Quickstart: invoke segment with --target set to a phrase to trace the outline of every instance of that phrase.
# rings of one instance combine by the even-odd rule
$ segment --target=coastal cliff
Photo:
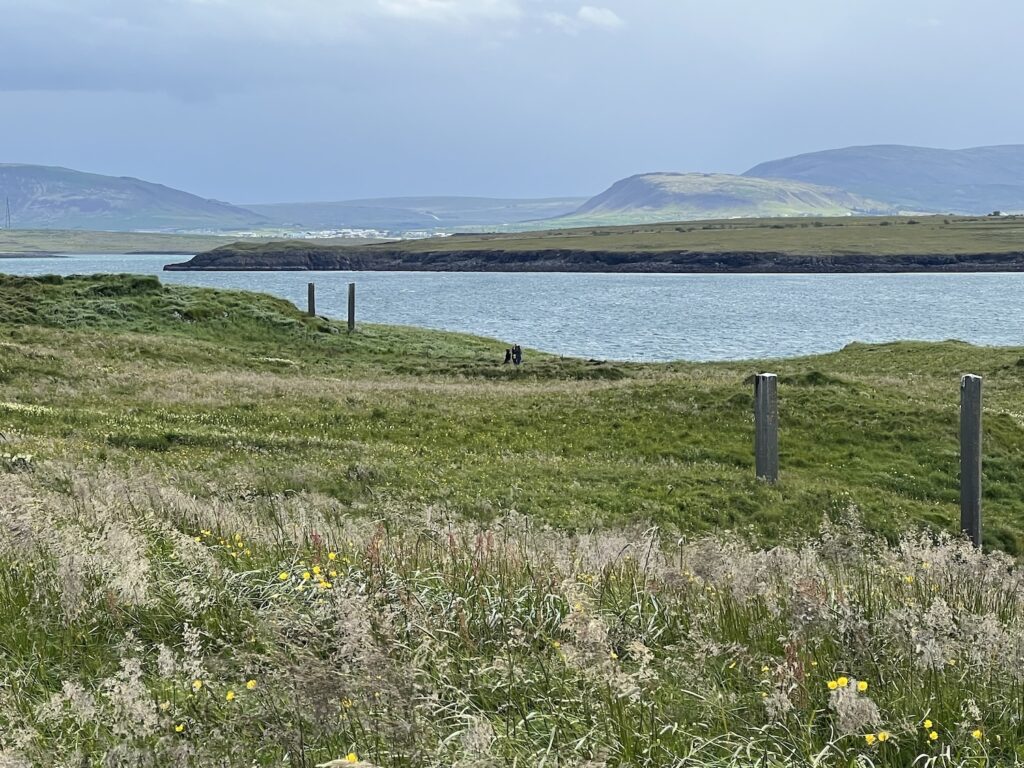
[[[658,273],[811,273],[1024,271],[1024,251],[991,253],[870,255],[866,254],[805,255],[766,251],[705,252],[685,251],[666,252],[557,249],[519,250],[460,250],[412,251],[388,246],[346,247],[271,243],[257,247],[228,245],[196,256],[187,262],[167,265],[164,269],[170,271],[437,271]]]

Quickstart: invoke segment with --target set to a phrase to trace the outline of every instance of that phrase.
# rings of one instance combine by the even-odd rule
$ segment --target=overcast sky
[[[237,203],[328,200],[375,196],[445,194],[529,197],[596,194],[624,175],[657,170],[740,172],[761,161],[819,149],[857,144],[900,143],[952,148],[1024,142],[1024,100],[1019,98],[1024,62],[1020,41],[1024,4],[1016,0],[600,0],[585,5],[576,0],[0,0],[0,162],[38,163],[142,178]]]

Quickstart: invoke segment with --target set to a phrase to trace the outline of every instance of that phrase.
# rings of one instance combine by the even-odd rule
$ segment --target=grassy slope
[[[908,541],[896,552],[848,527],[847,511],[859,505],[868,527],[888,533],[919,524],[951,530],[956,520],[957,376],[966,369],[986,375],[986,523],[989,543],[1019,551],[1022,513],[1018,482],[1024,462],[1023,349],[978,349],[958,343],[860,346],[822,357],[771,363],[651,366],[589,363],[528,352],[524,370],[501,368],[499,342],[411,329],[364,326],[351,336],[272,297],[163,286],[151,278],[105,277],[42,281],[0,277],[0,527],[0,753],[9,765],[313,765],[356,752],[363,768],[502,764],[588,766],[742,766],[756,753],[765,766],[848,765],[860,753],[891,767],[950,748],[949,766],[994,754],[1007,765],[1023,735],[1015,649],[1024,615],[1017,579],[998,558],[981,559],[952,545]],[[781,374],[784,482],[772,489],[752,480],[749,374],[765,366]],[[827,515],[843,524],[805,550],[750,551],[722,534],[735,527],[764,543],[813,531]],[[871,707],[856,718],[825,682],[844,676],[870,681]],[[673,547],[676,533],[712,531],[715,539]],[[924,669],[912,636],[940,660]],[[648,540],[636,531],[654,522],[664,534]],[[892,734],[884,745],[866,743],[864,732]],[[922,719],[935,719],[937,741],[929,741]],[[594,525],[613,527],[594,536],[572,534]],[[495,525],[479,533],[466,517]]]
[[[1024,540],[1024,501],[1016,490],[1024,447],[1021,349],[978,349],[957,343],[854,346],[834,355],[769,363],[649,366],[593,363],[532,353],[522,372],[501,367],[499,342],[413,330],[367,326],[351,337],[277,299],[162,286],[148,279],[120,284],[99,279],[48,286],[4,277],[0,287],[0,317],[8,326],[0,399],[27,401],[54,409],[46,417],[6,412],[4,424],[33,436],[33,451],[176,468],[184,482],[220,484],[232,477],[265,493],[300,487],[363,503],[384,494],[415,507],[438,504],[464,515],[488,517],[515,509],[563,525],[584,527],[644,520],[683,532],[751,526],[764,541],[816,529],[823,514],[852,502],[862,508],[871,526],[890,533],[919,521],[951,529],[957,518],[957,390],[959,374],[970,370],[987,376],[986,533],[991,544],[1018,551]],[[752,480],[750,375],[766,367],[782,376],[782,454],[785,482],[776,489]]]

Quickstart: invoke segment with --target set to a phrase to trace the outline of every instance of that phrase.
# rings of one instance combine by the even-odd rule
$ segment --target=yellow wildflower
[[[983,732],[979,729],[975,729],[972,733],[972,737],[976,740],[981,740],[983,736]]]
[[[930,719],[926,719],[923,724],[923,727],[928,730],[932,729],[933,723]]]
[[[305,571],[304,573],[303,571],[302,577],[303,581],[308,581],[311,579],[311,575],[309,571]]]
[[[865,681],[859,681],[857,684],[857,690],[862,693],[868,691],[868,683]]]
[[[337,556],[338,555],[334,552],[330,552],[329,554],[328,552],[328,558],[331,562],[332,561],[336,560]]]
[[[351,752],[346,755],[345,761],[350,763],[354,763],[358,762],[358,758],[355,752]]]
[[[284,571],[281,571],[278,576],[279,580],[284,581],[289,579],[289,573]]]
[[[880,731],[877,735],[879,742],[884,742],[888,740],[890,735],[887,731]]]
[[[192,684],[192,689],[197,692],[203,687],[203,681],[199,679],[195,679]]]
[[[935,731],[933,729],[928,735],[929,740],[934,741],[935,741],[939,738],[939,734]]]
[[[324,590],[332,589],[332,585],[329,582],[325,581],[320,581],[319,583],[319,587]]]
[[[845,688],[849,684],[849,680],[846,676],[842,676],[837,679],[837,683],[838,687],[842,687]]]
[[[246,686],[247,690],[251,690],[250,691],[255,689],[257,685],[256,681],[253,679],[251,679],[246,682]]]
[[[876,740],[876,736],[871,733],[865,735],[866,743],[870,746],[874,744]]]
[[[236,696],[234,691],[232,690],[228,690],[225,696],[226,700],[230,702],[234,700]]]
[[[242,541],[242,537],[240,533],[236,533],[234,536],[234,541],[238,542]]]
[[[329,577],[333,579],[333,578],[337,578],[338,575],[336,570],[331,570],[329,573]]]
[[[180,723],[175,726],[175,731],[178,733],[184,732],[185,726],[183,723]]]
[[[838,686],[838,682],[835,680],[830,680],[827,682],[827,686],[829,690],[835,690]]]
[[[318,565],[313,567],[313,573],[316,575],[320,575],[322,571],[321,567]]]

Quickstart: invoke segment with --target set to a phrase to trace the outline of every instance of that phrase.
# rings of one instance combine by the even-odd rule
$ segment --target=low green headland
[[[960,342],[854,345],[826,356],[764,362],[644,365],[570,359],[528,350],[522,369],[501,365],[504,341],[365,324],[354,333],[269,296],[163,285],[149,277],[0,278],[0,757],[6,765],[399,766],[711,766],[908,765],[1019,764],[1024,736],[1024,600],[1015,558],[1024,550],[1024,349],[974,347]],[[955,538],[958,520],[958,386],[965,371],[985,376],[985,554]],[[767,368],[780,376],[782,480],[771,487],[753,479],[751,375]]]
[[[543,271],[660,272],[854,272],[879,271],[1019,271],[1024,269],[1024,218],[1020,217],[860,217],[727,220],[613,227],[577,228],[516,234],[456,235],[451,237],[354,247],[302,242],[236,243],[216,248],[168,269],[221,270],[332,270]]]
[[[14,255],[67,254],[128,254],[132,253],[173,254],[191,254],[234,242],[235,238],[200,235],[88,231],[84,230],[0,230],[0,254]]]

